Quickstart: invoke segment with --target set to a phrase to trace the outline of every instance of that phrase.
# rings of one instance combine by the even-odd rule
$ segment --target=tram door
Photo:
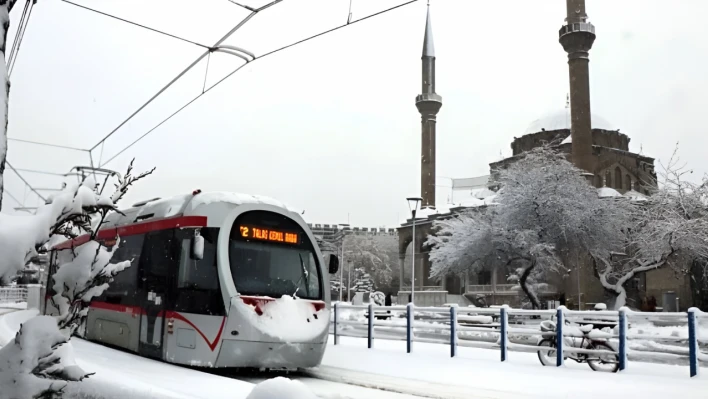
[[[163,347],[166,301],[168,299],[169,271],[174,270],[172,266],[175,261],[173,231],[167,230],[147,233],[140,262],[141,276],[141,287],[140,294],[142,298],[142,308],[140,326],[139,353],[145,356],[156,358],[163,358]]]

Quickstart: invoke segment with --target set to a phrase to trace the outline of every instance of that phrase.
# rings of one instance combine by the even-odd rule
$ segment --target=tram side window
[[[145,274],[154,277],[168,277],[170,270],[175,270],[170,267],[175,263],[174,240],[174,232],[171,230],[165,230],[147,233],[146,240],[144,247],[144,251],[140,260],[141,268]]]
[[[139,301],[137,297],[139,266],[139,261],[141,254],[145,235],[143,234],[121,237],[120,245],[110,262],[114,263],[132,260],[131,266],[122,271],[115,277],[113,282],[109,283],[109,287],[100,298],[108,302],[126,305],[138,305]]]
[[[174,310],[180,312],[215,315],[224,315],[225,311],[219,283],[216,253],[216,243],[218,235],[218,228],[201,228],[201,234],[204,239],[203,260],[193,260],[190,255],[192,242],[191,238],[193,230],[182,231],[180,235],[181,241],[179,273],[177,277],[177,291]]]

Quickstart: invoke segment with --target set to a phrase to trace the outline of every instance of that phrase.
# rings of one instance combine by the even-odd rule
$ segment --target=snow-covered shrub
[[[21,381],[27,364],[44,364],[50,360],[54,367],[49,369],[51,378],[68,381],[79,381],[88,376],[74,361],[72,348],[68,340],[86,315],[88,306],[92,298],[102,294],[117,273],[130,266],[130,262],[109,263],[113,253],[96,240],[97,234],[107,215],[117,211],[117,204],[134,182],[150,174],[152,170],[135,176],[131,175],[132,161],[127,172],[115,185],[115,192],[111,195],[103,194],[96,182],[90,176],[77,184],[67,186],[55,196],[48,199],[46,204],[38,208],[36,215],[24,216],[0,215],[0,272],[0,276],[14,273],[39,251],[46,251],[60,241],[83,235],[88,235],[88,242],[65,251],[58,259],[58,268],[53,277],[52,287],[54,294],[51,299],[59,314],[51,318],[39,317],[44,322],[35,322],[33,318],[25,324],[18,336],[43,337],[53,337],[51,352],[43,350],[33,352],[34,346],[23,345],[21,340],[16,339],[13,346],[9,345],[0,352],[0,365],[8,365],[0,369],[0,380]],[[46,384],[45,397],[59,397],[62,383]],[[35,398],[37,393],[31,390],[17,390],[13,399]],[[25,359],[20,364],[13,361],[19,351]],[[117,245],[121,238],[116,237]]]
[[[82,380],[86,374],[72,366],[64,367],[56,349],[67,343],[67,337],[58,330],[56,318],[48,316],[38,316],[29,320],[21,326],[14,340],[0,349],[0,399],[47,398],[57,397],[67,384],[66,380]]]

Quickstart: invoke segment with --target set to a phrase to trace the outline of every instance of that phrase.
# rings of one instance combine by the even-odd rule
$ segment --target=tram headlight
[[[174,319],[169,319],[167,325],[167,333],[169,334],[173,334],[174,330]]]

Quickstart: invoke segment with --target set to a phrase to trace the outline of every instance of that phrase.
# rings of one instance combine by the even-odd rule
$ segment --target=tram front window
[[[305,299],[321,299],[320,277],[316,261],[312,251],[301,247],[290,247],[258,242],[230,240],[229,254],[231,271],[237,291],[243,295],[252,295],[267,296],[278,298],[284,295],[296,296]]]

